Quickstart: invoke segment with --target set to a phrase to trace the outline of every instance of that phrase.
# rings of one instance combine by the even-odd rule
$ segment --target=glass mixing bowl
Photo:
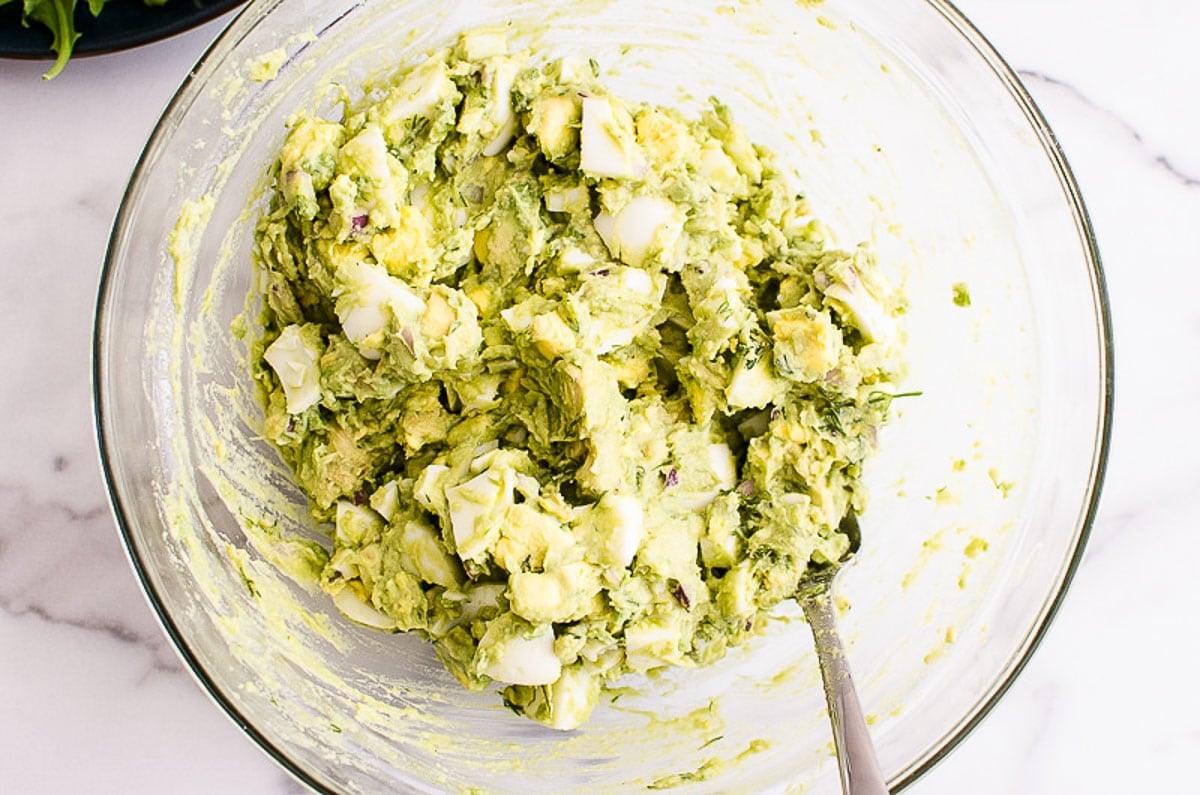
[[[96,407],[101,450],[115,512],[138,577],[181,656],[216,701],[263,749],[308,785],[323,791],[617,792],[672,782],[685,791],[833,791],[836,772],[809,630],[792,607],[781,608],[765,634],[711,667],[622,680],[583,729],[562,734],[512,716],[494,693],[464,693],[419,638],[352,627],[323,597],[286,576],[298,552],[288,537],[320,538],[285,467],[261,435],[244,342],[230,330],[251,285],[252,227],[288,115],[303,107],[330,113],[370,75],[413,61],[469,26],[508,22],[515,43],[533,45],[541,55],[594,56],[615,93],[696,110],[710,94],[723,98],[752,137],[778,151],[843,247],[870,240],[906,291],[910,373],[903,388],[922,393],[900,402],[867,473],[873,502],[862,518],[863,550],[839,581],[844,632],[882,766],[893,789],[911,782],[953,746],[1005,691],[1045,630],[1081,555],[1103,471],[1111,404],[1111,355],[1106,304],[1096,246],[1076,187],[1051,132],[1010,69],[960,14],[942,0],[841,0],[832,3],[458,0],[451,1],[265,0],[251,4],[202,58],[161,119],[137,167],[115,225],[101,287],[95,334]],[[273,80],[260,79],[270,54],[283,60]],[[956,285],[969,290],[970,306],[953,301]]]

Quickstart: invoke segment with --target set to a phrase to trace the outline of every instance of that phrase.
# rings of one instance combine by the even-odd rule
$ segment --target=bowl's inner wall
[[[897,782],[927,760],[983,705],[1023,654],[1074,553],[1090,491],[1101,400],[1099,323],[1086,250],[1058,177],[1022,106],[935,6],[913,0],[720,7],[706,3],[587,2],[549,12],[534,2],[258,3],[232,26],[151,145],[117,228],[100,329],[102,428],[123,521],[154,598],[215,690],[311,781],[337,789],[430,791],[484,783],[494,792],[640,789],[664,775],[707,769],[706,789],[758,791],[835,786],[830,741],[808,628],[787,608],[767,634],[712,668],[624,680],[583,730],[562,735],[511,716],[494,693],[464,693],[418,638],[360,630],[344,622],[322,596],[295,586],[275,567],[293,552],[280,537],[319,537],[275,452],[256,434],[259,418],[242,343],[229,332],[249,290],[252,231],[266,169],[293,110],[334,105],[333,81],[354,92],[364,77],[409,62],[477,23],[512,22],[514,44],[536,46],[539,58],[567,53],[596,58],[616,94],[698,110],[711,94],[727,102],[753,139],[776,150],[844,247],[871,241],[907,291],[910,374],[904,387],[924,394],[895,403],[896,419],[867,475],[873,488],[860,557],[838,584],[849,606],[841,621],[885,772]],[[283,45],[291,56],[273,83],[246,82],[248,60]],[[174,262],[162,241],[188,211],[197,219],[179,228]],[[957,282],[970,288],[969,309],[951,301]],[[291,35],[311,28],[317,41]]]

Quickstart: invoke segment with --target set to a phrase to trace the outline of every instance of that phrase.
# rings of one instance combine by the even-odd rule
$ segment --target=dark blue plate
[[[246,0],[168,0],[163,6],[151,7],[138,0],[116,0],[105,5],[99,16],[93,17],[84,0],[77,3],[75,22],[77,31],[81,34],[74,47],[74,57],[100,54],[133,48],[178,34],[212,19],[242,4]],[[0,57],[32,59],[53,59],[57,56],[50,48],[52,37],[50,31],[39,23],[32,21],[27,29],[21,25],[21,1],[16,0],[0,7]]]

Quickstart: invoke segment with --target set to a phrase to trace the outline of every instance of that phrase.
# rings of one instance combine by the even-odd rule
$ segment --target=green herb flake
[[[1001,479],[997,469],[993,468],[988,470],[988,475],[995,488],[1001,493],[1002,498],[1007,499],[1015,485],[1015,483]]]

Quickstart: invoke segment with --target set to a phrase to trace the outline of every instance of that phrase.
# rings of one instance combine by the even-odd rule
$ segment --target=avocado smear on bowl
[[[422,633],[453,676],[472,690],[499,683],[507,707],[557,729],[574,729],[589,717],[604,684],[628,672],[711,663],[759,630],[771,608],[791,597],[806,566],[838,559],[849,543],[837,526],[848,510],[865,508],[862,468],[885,421],[899,374],[901,296],[882,279],[870,249],[829,250],[825,232],[769,151],[754,144],[716,99],[695,119],[668,108],[627,102],[605,91],[593,61],[534,63],[529,53],[510,54],[505,32],[479,29],[345,108],[340,121],[297,115],[273,168],[271,201],[257,228],[255,299],[262,301],[251,364],[265,403],[265,435],[282,453],[332,540],[320,584],[347,619],[379,630]]]

